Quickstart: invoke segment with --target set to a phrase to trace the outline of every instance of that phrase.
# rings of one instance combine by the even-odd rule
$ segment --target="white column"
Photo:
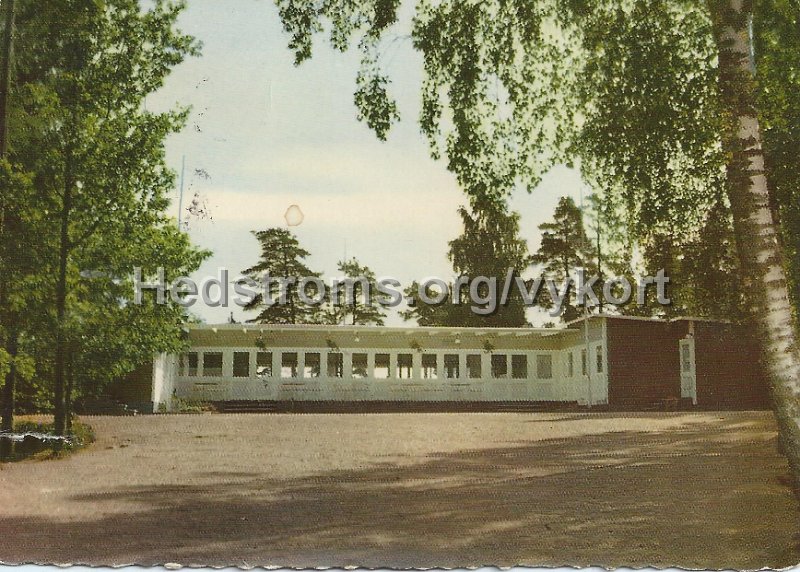
[[[491,354],[484,351],[482,351],[480,355],[481,355],[481,379],[485,381],[491,379]]]
[[[343,352],[343,375],[342,379],[353,379],[352,374],[352,352],[348,351],[349,352]]]
[[[319,351],[320,355],[320,379],[327,379],[328,377],[327,363],[329,351],[320,349]]]
[[[222,378],[230,378],[232,375],[232,352],[229,350],[221,350],[222,356]]]
[[[281,352],[275,349],[271,349],[272,361],[272,370],[273,378],[281,378]]]

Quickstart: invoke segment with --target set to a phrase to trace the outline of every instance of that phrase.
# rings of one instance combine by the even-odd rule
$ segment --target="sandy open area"
[[[110,564],[175,562],[189,565],[400,566],[548,565],[665,566],[724,568],[782,567],[800,562],[798,505],[787,485],[787,465],[776,449],[775,426],[769,413],[687,413],[683,414],[513,414],[269,415],[198,415],[83,418],[96,429],[98,440],[87,450],[63,460],[0,465],[0,560],[10,563],[33,562]]]

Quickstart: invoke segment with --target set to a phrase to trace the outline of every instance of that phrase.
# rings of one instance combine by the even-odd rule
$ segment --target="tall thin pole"
[[[0,73],[0,121],[2,121],[0,128],[0,158],[6,158],[8,147],[8,107],[13,50],[13,31],[15,20],[15,0],[3,0],[6,9],[4,27],[2,69]]]
[[[589,341],[589,316],[588,305],[584,299],[584,330],[585,360],[584,362],[586,370],[588,395],[587,394],[588,408],[591,409],[593,402],[593,396],[591,374],[590,344]],[[583,188],[581,185],[580,192],[580,201],[581,223],[584,224],[584,205]],[[586,249],[586,244],[584,243],[584,249]],[[585,237],[585,230],[582,239]]]
[[[185,164],[186,156],[183,154],[182,159],[181,172],[179,193],[178,216],[177,220],[178,224],[178,229],[181,230],[182,208],[184,191],[185,171]]]

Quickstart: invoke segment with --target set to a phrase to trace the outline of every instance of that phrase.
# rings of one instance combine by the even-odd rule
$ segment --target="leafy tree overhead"
[[[259,315],[247,321],[253,323],[292,324],[318,323],[323,319],[321,307],[323,296],[316,289],[313,283],[305,284],[305,294],[308,300],[315,300],[319,303],[314,305],[303,302],[299,289],[304,278],[319,278],[321,273],[313,272],[303,261],[311,254],[301,247],[296,237],[290,231],[280,228],[272,228],[253,233],[261,245],[262,252],[260,262],[242,272],[259,284],[259,291],[245,309],[250,310],[259,310]],[[263,287],[266,278],[269,278],[266,291]],[[269,292],[269,299],[265,301],[264,292]]]
[[[164,267],[167,281],[196,269],[205,254],[192,248],[165,212],[175,180],[164,158],[164,138],[184,126],[186,111],[147,112],[143,100],[162,85],[171,68],[199,49],[193,39],[177,30],[175,24],[183,4],[156,0],[145,9],[135,0],[55,0],[45,4],[24,0],[18,2],[16,78],[9,127],[13,143],[9,157],[12,167],[32,179],[34,209],[42,220],[31,240],[37,244],[35,285],[28,294],[43,311],[43,319],[21,333],[20,345],[37,352],[37,370],[51,372],[56,433],[66,432],[70,416],[69,368],[79,361],[90,372],[94,353],[87,341],[92,325],[99,325],[103,315],[120,315],[114,335],[115,357],[104,356],[106,379],[145,361],[145,353],[174,350],[181,342],[182,307],[153,304],[135,309],[127,306],[133,290],[130,280],[133,266],[141,266],[152,276],[159,265]],[[86,275],[105,277],[87,284]]]
[[[0,196],[0,335],[4,345],[0,351],[0,366],[3,389],[0,399],[2,403],[2,431],[12,431],[18,377],[22,370],[19,365],[30,358],[20,347],[20,339],[24,331],[42,315],[42,307],[32,304],[30,293],[37,283],[37,265],[44,253],[34,239],[43,219],[34,207],[35,197],[31,179],[18,172],[4,159],[0,166],[0,187],[4,191]]]
[[[555,0],[532,3],[522,0],[473,2],[419,0],[411,32],[415,48],[422,54],[424,68],[421,125],[435,156],[445,150],[449,168],[472,198],[505,194],[519,184],[532,189],[543,169],[569,152],[567,159],[581,158],[589,175],[606,179],[627,194],[626,206],[637,235],[660,252],[678,252],[682,233],[698,233],[722,187],[728,204],[745,300],[744,309],[759,331],[764,358],[774,387],[776,410],[790,463],[800,485],[800,363],[785,271],[787,264],[774,214],[781,207],[764,174],[771,149],[779,158],[793,136],[786,134],[777,111],[788,106],[779,100],[797,87],[797,75],[776,66],[796,44],[777,47],[776,34],[793,35],[797,7],[776,1],[719,0],[695,3],[678,0]],[[359,36],[366,68],[377,68],[375,52],[397,14],[397,3],[315,4],[297,0],[277,0],[298,61],[309,58],[312,35],[328,28],[335,48],[346,49],[351,38]],[[385,74],[372,70],[382,88],[357,100],[362,118],[383,110],[380,136],[385,137],[385,124],[393,119]],[[763,36],[754,43],[766,50],[764,79],[781,85],[775,92],[759,88],[758,62],[754,71],[749,28],[765,12],[764,24],[754,26]],[[759,111],[777,131],[763,153]]]
[[[798,29],[798,5],[792,0],[760,0],[753,21],[754,43],[753,52],[756,71],[755,85],[758,111],[761,122],[768,180],[770,184],[770,202],[775,220],[780,221],[785,248],[795,308],[800,308],[800,162],[797,158],[797,150],[800,146],[800,44]]]

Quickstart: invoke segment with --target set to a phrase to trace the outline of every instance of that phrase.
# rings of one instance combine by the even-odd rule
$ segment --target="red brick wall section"
[[[680,398],[680,382],[678,340],[681,336],[681,324],[610,318],[607,322],[607,340],[609,387],[609,406],[613,408],[629,409],[652,408],[660,404],[666,399]]]
[[[748,327],[727,324],[704,322],[695,322],[695,352],[696,358],[698,407],[709,409],[717,408],[726,409],[763,409],[769,407],[769,397],[767,379],[759,358],[759,351],[754,334]]]

